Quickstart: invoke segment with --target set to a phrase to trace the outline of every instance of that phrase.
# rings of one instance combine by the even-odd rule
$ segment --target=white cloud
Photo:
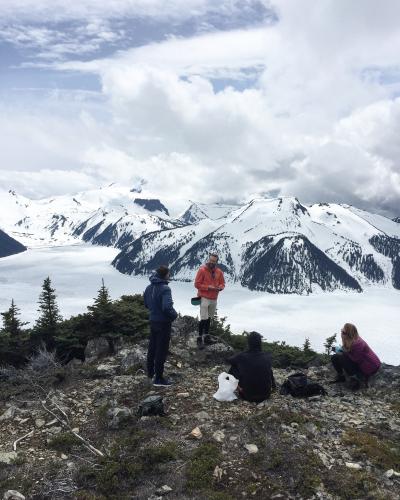
[[[305,201],[333,201],[348,202],[378,210],[395,212],[400,200],[399,157],[398,137],[400,133],[399,102],[400,84],[394,77],[388,86],[385,81],[385,74],[397,75],[400,64],[400,28],[397,22],[400,4],[388,1],[379,6],[371,0],[348,2],[341,0],[308,1],[301,3],[280,0],[274,3],[279,9],[280,20],[273,26],[208,34],[187,39],[173,39],[128,50],[107,59],[59,63],[57,69],[93,73],[101,79],[104,102],[100,111],[86,113],[91,119],[65,121],[65,129],[37,123],[30,148],[43,160],[49,152],[58,157],[58,168],[75,169],[94,179],[127,183],[136,176],[146,178],[150,190],[173,192],[176,196],[210,201],[219,198],[242,200],[255,193],[279,190],[281,194],[297,196]],[[215,78],[243,78],[246,72],[255,72],[263,68],[262,74],[253,87],[240,91],[233,87],[215,91]],[[207,2],[188,2],[185,10],[206,8]],[[40,131],[48,133],[50,144],[44,144],[35,138]],[[61,140],[69,126],[73,130],[65,146]],[[18,126],[7,139],[11,145],[18,135]],[[168,11],[172,15],[179,1]],[[13,163],[11,148],[7,158]]]

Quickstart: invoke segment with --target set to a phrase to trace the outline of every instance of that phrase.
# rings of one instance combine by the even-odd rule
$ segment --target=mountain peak
[[[158,212],[156,211],[162,212],[169,216],[169,212],[167,208],[161,203],[159,199],[153,199],[135,198],[134,203],[142,207],[151,212]]]

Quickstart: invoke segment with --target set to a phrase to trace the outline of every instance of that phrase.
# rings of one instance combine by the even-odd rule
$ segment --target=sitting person
[[[262,351],[262,338],[260,334],[256,332],[251,332],[248,337],[248,350],[231,357],[227,361],[231,366],[229,373],[239,380],[238,389],[239,395],[247,401],[259,403],[270,397],[271,390],[276,388],[271,362],[271,357],[269,353]]]
[[[350,377],[351,387],[353,390],[360,388],[360,380],[367,382],[369,377],[376,373],[380,369],[381,363],[378,357],[371,349],[368,345],[359,335],[356,327],[352,324],[346,323],[341,331],[342,343],[342,348],[336,349],[336,353],[331,358],[332,363],[337,373],[337,377],[332,383],[346,382],[345,374]]]

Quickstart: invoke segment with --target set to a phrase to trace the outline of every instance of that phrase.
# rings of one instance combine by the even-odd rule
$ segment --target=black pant
[[[206,320],[200,320],[198,326],[198,332],[199,336],[206,335],[210,334],[209,333],[211,319],[209,318]]]
[[[167,357],[171,334],[171,322],[166,322],[150,321],[150,337],[147,356],[147,371],[149,377],[153,377],[155,373],[156,378],[163,377],[164,365]]]
[[[361,371],[358,364],[351,360],[346,353],[337,353],[332,356],[331,359],[333,365],[336,371],[339,375],[343,375],[343,370],[348,376],[357,375],[362,375]]]

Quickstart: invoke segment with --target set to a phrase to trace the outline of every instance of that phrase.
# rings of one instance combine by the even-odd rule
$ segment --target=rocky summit
[[[74,360],[64,367],[54,362],[49,369],[37,371],[28,366],[21,370],[6,368],[1,370],[0,402],[0,498],[53,499],[202,499],[223,500],[248,498],[271,499],[398,499],[400,488],[400,367],[384,366],[368,387],[353,393],[342,385],[328,385],[333,376],[330,366],[314,359],[305,370],[310,380],[324,385],[328,395],[301,399],[280,395],[279,387],[296,367],[274,368],[278,389],[268,401],[258,404],[238,400],[228,403],[214,400],[218,374],[227,369],[224,360],[233,350],[226,342],[218,341],[202,350],[197,349],[193,322],[181,317],[175,324],[166,371],[175,384],[168,389],[152,387],[143,371],[147,344],[116,342],[113,356],[94,339],[88,343],[85,363]],[[150,416],[138,411],[142,402],[149,395],[162,395],[163,415]]]

